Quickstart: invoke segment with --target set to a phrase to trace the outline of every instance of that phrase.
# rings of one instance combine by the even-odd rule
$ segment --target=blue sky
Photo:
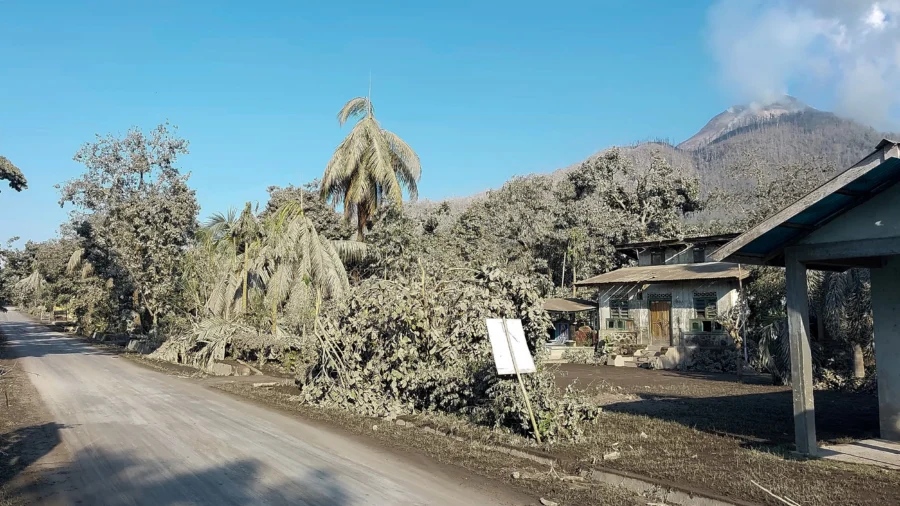
[[[334,148],[346,133],[334,116],[346,99],[365,94],[371,72],[376,113],[383,126],[399,134],[421,155],[423,169],[419,195],[432,199],[469,194],[500,185],[512,175],[553,171],[611,145],[656,137],[684,140],[735,99],[719,83],[705,37],[707,2],[652,2],[637,10],[631,2],[446,2],[327,2],[141,2],[39,2],[0,0],[0,151],[23,170],[30,188],[20,194],[0,187],[0,238],[47,239],[66,218],[53,185],[78,175],[82,168],[71,160],[78,147],[96,134],[123,133],[132,125],[147,129],[169,119],[191,143],[191,154],[181,160],[202,207],[201,217],[249,201],[265,202],[268,185],[301,184],[319,176]]]

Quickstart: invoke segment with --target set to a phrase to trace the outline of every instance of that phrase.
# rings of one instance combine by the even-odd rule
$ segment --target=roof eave
[[[811,192],[716,250],[709,257],[714,261],[723,261],[745,263],[759,265],[783,265],[783,258],[779,264],[780,251],[786,244],[795,242],[800,239],[794,238],[776,247],[766,255],[753,255],[741,252],[742,248],[774,229],[788,222],[792,218],[851,182],[893,158],[900,158],[900,150],[897,143],[888,139],[884,139],[877,145],[875,150],[859,162],[818,187]],[[806,237],[802,233],[799,238]],[[821,222],[818,226],[825,225]]]

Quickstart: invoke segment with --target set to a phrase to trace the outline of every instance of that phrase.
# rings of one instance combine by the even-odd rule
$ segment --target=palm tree
[[[402,190],[406,189],[413,200],[417,197],[417,184],[421,174],[420,158],[403,140],[393,133],[382,128],[375,118],[372,103],[368,97],[357,97],[347,102],[339,112],[337,118],[342,127],[350,118],[360,118],[349,134],[337,147],[324,172],[321,189],[322,196],[336,206],[342,203],[346,219],[356,214],[357,224],[357,239],[363,242],[365,226],[383,200],[387,199],[394,203],[402,203]]]
[[[290,202],[260,222],[246,208],[239,218],[234,211],[227,216],[216,215],[206,223],[203,233],[218,244],[212,254],[220,258],[221,271],[205,305],[211,315],[229,320],[230,309],[240,300],[246,314],[248,308],[249,290],[253,289],[269,310],[273,334],[280,334],[278,327],[278,311],[284,307],[329,297],[343,299],[350,288],[342,261],[360,260],[366,253],[365,244],[352,241],[332,241],[318,234],[313,223],[303,212],[301,202]],[[242,263],[238,269],[238,257]]]
[[[358,260],[367,255],[365,245],[359,242],[330,240],[318,234],[313,223],[304,213],[301,203],[290,202],[269,217],[264,224],[265,235],[260,256],[264,265],[259,265],[258,272],[266,288],[265,298],[271,311],[272,334],[278,334],[277,318],[279,308],[289,301],[303,301],[314,297],[316,317],[323,297],[343,299],[349,291],[349,284],[343,262]]]
[[[48,283],[42,274],[36,268],[30,275],[20,279],[13,286],[31,298],[34,304],[39,304],[41,308],[41,316],[42,318],[44,308],[43,293]]]
[[[217,316],[221,316],[228,321],[235,301],[234,295],[243,283],[243,276],[236,272],[236,266],[239,244],[239,237],[237,233],[238,214],[236,209],[230,207],[226,214],[218,213],[213,214],[201,228],[198,235],[198,239],[205,248],[206,254],[212,262],[219,265],[217,278],[206,300],[206,310]],[[245,213],[250,204],[245,205]]]
[[[224,312],[226,320],[229,316],[234,299],[224,296],[231,288],[237,289],[235,271],[237,257],[241,256],[241,264],[239,281],[241,292],[241,309],[246,313],[248,309],[249,291],[251,279],[251,260],[259,246],[262,235],[262,229],[250,202],[247,203],[239,216],[233,208],[226,214],[217,213],[211,216],[202,229],[201,237],[222,259],[227,261],[228,269],[223,271],[218,283],[218,297],[211,297],[212,307],[209,303],[206,307],[216,313]]]
[[[826,332],[830,335],[839,339],[850,348],[852,373],[855,379],[865,378],[864,351],[874,340],[874,323],[871,308],[870,273],[869,269],[850,269],[841,273],[829,272],[822,277],[821,286],[823,304],[821,314]]]

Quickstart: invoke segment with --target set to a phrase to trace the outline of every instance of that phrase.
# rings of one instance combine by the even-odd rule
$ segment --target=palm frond
[[[337,118],[341,127],[350,119],[355,117],[357,118],[369,115],[374,115],[374,110],[368,97],[356,97],[347,102],[338,113]]]
[[[402,189],[394,169],[393,152],[378,123],[372,118],[367,118],[359,123],[364,126],[371,145],[371,156],[368,161],[371,172],[371,180],[377,183],[384,195],[392,201],[398,203],[402,202]]]
[[[417,183],[421,176],[421,164],[418,155],[409,147],[407,143],[394,133],[387,130],[382,130],[382,133],[388,142],[395,157],[395,170],[400,183],[406,188],[410,195],[411,200],[416,200],[418,196],[417,189]]]
[[[80,248],[76,248],[71,255],[67,263],[66,269],[66,273],[70,275],[74,273],[78,269],[81,264],[84,254],[84,249]]]
[[[357,262],[364,260],[375,252],[364,243],[359,241],[341,240],[331,240],[330,242],[340,258],[344,263]]]
[[[30,275],[23,278],[16,282],[13,286],[17,289],[31,293],[36,293],[43,289],[48,284],[44,277],[38,270],[34,270]]]

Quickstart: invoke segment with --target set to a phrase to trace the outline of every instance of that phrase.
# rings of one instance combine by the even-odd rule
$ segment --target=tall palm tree
[[[339,112],[337,118],[342,127],[350,118],[359,118],[350,133],[337,147],[324,172],[321,189],[322,196],[334,205],[343,204],[345,217],[349,218],[355,214],[357,221],[357,239],[362,242],[366,224],[384,199],[400,204],[404,187],[412,199],[417,198],[417,184],[421,174],[420,158],[402,139],[390,131],[383,129],[375,118],[372,104],[369,97],[357,97],[347,102]]]

